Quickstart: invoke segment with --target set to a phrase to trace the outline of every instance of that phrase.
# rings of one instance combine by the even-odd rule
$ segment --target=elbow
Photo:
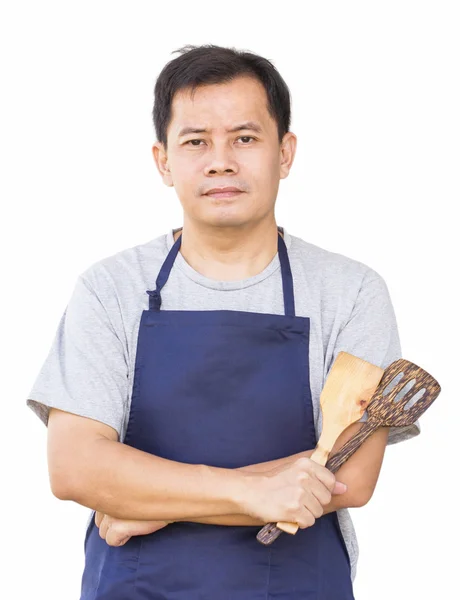
[[[63,449],[59,454],[55,452],[54,456],[50,456],[48,462],[48,469],[49,481],[52,494],[57,498],[61,500],[72,500],[77,501],[78,491],[84,488],[84,480],[85,470],[77,452],[75,452],[72,460]]]
[[[52,494],[57,498],[61,500],[71,500],[71,495],[69,487],[66,483],[61,480],[57,480],[57,478],[50,476],[50,486]]]
[[[50,470],[49,478],[51,491],[54,496],[61,500],[73,501],[83,505],[88,506],[87,502],[97,491],[97,486],[88,486],[83,469],[77,468],[73,465],[65,469],[61,469],[54,473]],[[93,493],[87,494],[89,488]]]
[[[61,500],[73,500],[74,496],[69,476],[63,474],[62,470],[55,472],[51,469],[49,469],[49,476],[50,488],[53,495],[57,498]]]

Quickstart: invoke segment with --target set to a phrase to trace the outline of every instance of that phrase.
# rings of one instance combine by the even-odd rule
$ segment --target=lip
[[[235,187],[225,187],[221,188],[214,188],[208,191],[205,195],[217,198],[229,198],[237,195],[243,193],[242,191]]]

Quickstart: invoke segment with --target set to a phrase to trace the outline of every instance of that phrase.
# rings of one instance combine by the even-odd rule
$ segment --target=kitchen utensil
[[[419,366],[404,359],[398,359],[392,363],[385,369],[384,374],[367,408],[368,419],[357,433],[332,457],[326,462],[326,467],[335,474],[347,459],[351,457],[371,434],[381,426],[392,427],[403,427],[413,424],[429,408],[441,391],[439,383],[432,376]],[[257,539],[265,545],[271,544],[282,532],[272,524],[268,524],[259,532]],[[393,382],[392,381],[402,373],[401,377],[391,390],[387,390]],[[406,390],[404,389],[413,381],[413,385]],[[411,407],[407,406],[411,400],[414,400]],[[398,395],[402,395],[396,402],[395,399]],[[418,394],[419,398],[415,398]]]
[[[320,403],[323,419],[323,428],[315,450],[310,459],[321,465],[325,465],[330,452],[341,433],[351,424],[359,420],[363,415],[384,373],[383,369],[348,353],[342,351],[338,355],[331,368],[320,396]],[[270,542],[271,537],[276,532],[275,524],[267,524],[258,534],[257,539],[265,544]],[[293,523],[278,522],[276,527],[280,530],[293,534],[298,530],[298,525]],[[268,529],[271,533],[267,540]]]
[[[360,430],[327,462],[326,467],[334,473],[351,457],[371,434],[378,428],[382,426],[389,427],[402,427],[412,425],[429,408],[441,391],[440,383],[423,369],[415,364],[403,359],[397,359],[386,369],[379,386],[367,408],[368,414],[368,419]],[[385,390],[392,381],[402,370],[404,375],[393,389],[384,395]],[[406,384],[415,378],[415,384],[399,400],[394,401],[398,394],[402,391]],[[423,389],[425,390],[422,396],[415,400],[410,408],[405,406]]]

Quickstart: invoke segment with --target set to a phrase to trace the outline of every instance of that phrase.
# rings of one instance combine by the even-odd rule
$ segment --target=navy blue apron
[[[226,310],[182,311],[161,309],[161,290],[166,283],[181,243],[181,234],[173,245],[157,277],[155,290],[149,290],[149,309],[142,312],[138,337],[132,399],[125,444],[164,458],[191,464],[203,464],[230,469],[276,459],[314,448],[317,444],[309,379],[309,317],[295,316],[293,281],[287,250],[282,235],[277,235],[285,315]],[[255,539],[260,526],[230,526],[177,522],[149,535],[134,536],[122,547],[109,546],[99,535],[93,516],[85,538],[85,567],[83,575],[81,600],[255,600],[260,599],[353,600],[349,558],[335,511],[316,520],[314,526],[299,530],[296,535],[283,534],[269,547],[264,546]]]

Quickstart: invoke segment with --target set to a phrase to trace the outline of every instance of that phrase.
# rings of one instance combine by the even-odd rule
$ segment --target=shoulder
[[[163,234],[149,241],[126,248],[104,257],[90,264],[84,271],[79,274],[79,280],[98,295],[104,296],[107,292],[111,293],[119,291],[122,295],[124,291],[135,289],[151,279],[151,273],[155,271],[155,265],[161,265],[167,252],[166,235]]]
[[[315,285],[319,289],[332,295],[344,295],[356,298],[360,290],[372,288],[385,288],[386,284],[381,274],[366,263],[337,252],[332,251],[306,241],[299,237],[291,235],[290,254],[296,262],[307,280]]]

